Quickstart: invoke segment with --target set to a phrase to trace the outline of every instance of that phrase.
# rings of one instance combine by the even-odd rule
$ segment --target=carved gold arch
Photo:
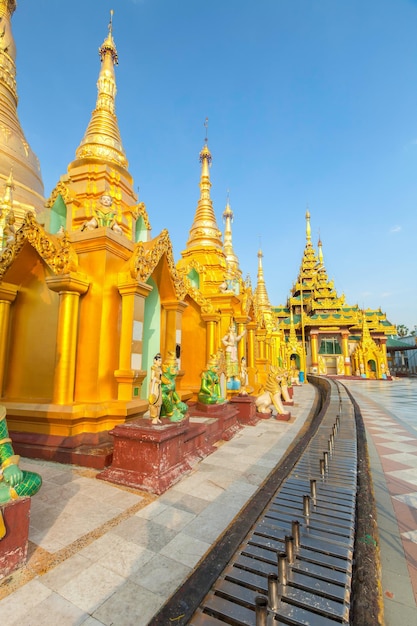
[[[47,234],[43,227],[39,225],[32,213],[26,213],[21,227],[17,230],[13,242],[3,249],[0,256],[0,280],[2,280],[3,276],[19,254],[26,242],[30,243],[54,274],[65,274],[72,271],[76,271],[78,264],[78,257],[70,242],[66,231],[62,238],[54,235]]]
[[[187,294],[200,306],[202,313],[207,314],[216,312],[211,302],[205,298],[199,290],[193,287],[190,280],[184,275],[183,281],[186,288]]]
[[[134,252],[130,261],[130,272],[132,277],[140,281],[145,283],[152,274],[159,262],[162,256],[165,254],[173,282],[176,295],[179,300],[183,300],[187,291],[183,280],[180,276],[176,269],[174,261],[171,241],[167,230],[165,229],[155,238],[149,242],[138,242],[135,246]]]
[[[52,208],[58,196],[61,195],[66,205],[72,198],[68,185],[61,180],[55,187],[45,205],[47,209],[48,208]]]

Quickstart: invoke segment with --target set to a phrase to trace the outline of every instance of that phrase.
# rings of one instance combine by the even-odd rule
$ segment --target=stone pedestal
[[[217,421],[217,426],[216,431],[212,433],[212,444],[222,439],[227,441],[231,439],[242,427],[238,420],[238,409],[228,402],[223,404],[209,405],[197,402],[190,414],[195,417],[210,417]]]
[[[31,499],[29,497],[16,500],[0,506],[0,508],[6,528],[6,534],[0,541],[0,579],[5,577],[17,569],[25,565],[27,556]]]
[[[178,423],[172,423],[165,419],[161,425],[153,425],[147,419],[142,419],[122,425],[116,426],[110,433],[114,438],[113,460],[111,466],[96,476],[103,480],[145,490],[159,495],[180,479],[183,474],[191,469],[191,465],[187,457],[187,442],[190,438],[190,426],[188,418]]]
[[[255,398],[251,396],[235,396],[230,400],[231,404],[237,408],[238,412],[238,419],[241,424],[248,425],[255,425],[259,420],[256,409]]]
[[[110,433],[114,439],[113,460],[111,466],[100,473],[96,478],[158,494],[162,494],[192,468],[194,464],[214,451],[214,443],[222,439],[229,440],[241,427],[237,418],[238,410],[229,404],[209,406],[197,403],[191,407],[187,416],[183,421],[175,423],[163,418],[161,425],[153,425],[149,420],[144,418],[125,424],[116,426]]]

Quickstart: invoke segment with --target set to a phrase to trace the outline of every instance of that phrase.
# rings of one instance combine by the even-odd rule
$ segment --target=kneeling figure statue
[[[219,364],[216,355],[211,355],[211,356],[207,364],[207,368],[201,373],[201,386],[198,395],[198,401],[203,404],[211,405],[224,403],[225,401],[221,394],[220,381],[218,373]]]
[[[185,418],[184,417],[188,409],[187,403],[182,402],[176,390],[176,377],[178,373],[178,366],[174,351],[169,351],[166,359],[162,367],[161,387],[162,399],[162,404],[160,413],[160,417],[168,417],[171,422],[178,422]]]

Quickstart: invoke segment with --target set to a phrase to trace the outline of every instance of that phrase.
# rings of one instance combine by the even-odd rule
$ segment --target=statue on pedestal
[[[178,367],[175,352],[169,351],[166,359],[162,367],[161,387],[162,397],[162,403],[160,415],[162,417],[168,417],[173,422],[181,421],[185,416],[188,409],[187,405],[181,401],[176,389],[176,377],[178,373]]]
[[[149,398],[148,396],[150,416],[153,424],[158,424],[162,423],[159,416],[161,411],[162,401],[162,392],[161,388],[162,370],[161,366],[162,362],[162,357],[160,353],[157,353],[154,358],[151,370],[149,389]]]
[[[245,334],[245,329],[241,335],[236,335],[235,324],[232,322],[229,327],[228,333],[222,338],[223,345],[227,347],[225,349],[226,355],[226,363],[227,385],[227,389],[239,389],[240,385],[238,375],[239,377],[239,368],[237,348],[239,342]]]
[[[11,440],[9,436],[6,419],[6,408],[0,404],[0,505],[5,504],[20,497],[31,496],[37,493],[41,486],[42,482],[41,476],[35,473],[19,469],[20,456],[14,454]],[[6,531],[0,509],[0,540],[4,537]]]
[[[248,373],[246,365],[246,359],[244,356],[241,358],[240,365],[239,377],[240,385],[240,390],[239,395],[242,396],[247,396],[248,394],[248,389],[247,391],[248,383]]]
[[[211,405],[224,403],[225,399],[221,396],[220,379],[218,374],[219,364],[216,355],[211,355],[211,356],[207,364],[207,368],[202,372],[201,379],[201,385],[197,400],[203,404]]]
[[[257,397],[255,402],[258,413],[272,413],[271,405],[276,409],[277,414],[283,415],[285,412],[281,399],[281,387],[279,382],[279,378],[278,368],[271,366],[267,379],[263,393]]]

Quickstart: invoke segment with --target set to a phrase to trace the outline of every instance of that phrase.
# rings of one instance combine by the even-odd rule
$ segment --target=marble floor
[[[417,395],[417,387],[404,386],[408,382],[386,381],[343,381],[358,402],[365,423],[376,499],[382,570],[382,581],[386,626],[415,626],[417,622]],[[408,395],[409,401],[404,403]]]
[[[28,558],[26,567],[0,581],[0,608],[1,624],[25,626],[55,625],[66,626],[145,626],[192,571],[217,539],[227,528],[283,456],[304,423],[313,401],[315,390],[309,383],[295,388],[291,422],[263,419],[255,426],[246,426],[227,442],[220,442],[215,452],[201,461],[192,471],[159,497],[142,491],[126,488],[97,480],[95,471],[74,466],[24,459],[21,467],[41,473],[44,485],[32,500]]]

